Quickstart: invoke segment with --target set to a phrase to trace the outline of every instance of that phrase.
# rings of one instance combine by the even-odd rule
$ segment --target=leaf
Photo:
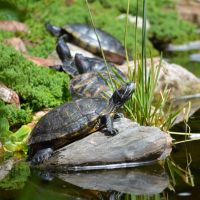
[[[10,141],[6,142],[3,146],[4,150],[10,152],[25,151],[26,151],[26,145],[22,142],[17,142],[13,143]]]
[[[28,136],[32,129],[28,126],[27,125],[23,125],[17,132],[13,133],[10,139],[14,142],[18,142],[16,141],[20,142],[22,141]]]
[[[7,119],[5,118],[0,118],[0,138],[5,136],[9,130],[9,124]]]

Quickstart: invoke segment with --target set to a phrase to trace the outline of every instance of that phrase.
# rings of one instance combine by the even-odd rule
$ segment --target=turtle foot
[[[53,149],[49,148],[45,148],[47,149],[42,149],[37,152],[33,157],[31,161],[32,166],[33,165],[36,165],[41,163],[46,160],[52,155],[53,151]]]
[[[114,121],[117,122],[115,121],[120,121],[120,118],[124,118],[124,114],[122,113],[116,113],[114,116]]]
[[[112,130],[106,130],[106,131],[105,135],[110,136],[114,136],[118,134],[119,133],[118,129],[113,128]]]

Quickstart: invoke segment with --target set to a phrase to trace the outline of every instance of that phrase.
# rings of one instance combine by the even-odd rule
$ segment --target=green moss
[[[26,104],[31,109],[35,111],[45,107],[53,107],[62,103],[68,100],[69,96],[69,92],[67,88],[68,84],[69,78],[65,73],[60,73],[46,68],[40,67],[28,61],[20,54],[13,49],[13,48],[2,45],[0,45],[1,58],[0,59],[0,82],[2,82],[17,92],[21,98],[22,106]]]
[[[84,0],[76,0],[76,2],[70,6],[66,4],[66,1],[62,0],[58,1],[50,0],[43,1],[25,0],[15,1],[17,0],[12,0],[8,3],[12,9],[19,13],[23,13],[23,20],[28,26],[31,33],[22,35],[22,38],[29,41],[27,48],[32,55],[46,57],[55,49],[55,38],[51,37],[44,27],[45,22],[50,22],[53,24],[61,26],[65,24],[80,22],[78,23],[90,23],[90,19],[88,11]],[[196,38],[195,29],[196,27],[190,23],[186,22],[179,18],[177,13],[171,10],[175,8],[175,0],[162,0],[158,1],[147,1],[147,17],[151,24],[151,28],[147,35],[151,39],[157,40],[164,43],[173,42],[180,43],[178,42],[188,41]],[[127,0],[117,0],[113,1],[105,0],[90,0],[90,6],[96,26],[110,33],[119,39],[123,44],[124,40],[124,21],[117,20],[116,17],[122,13],[126,13],[127,7]],[[134,51],[134,26],[130,25],[130,30],[127,39],[127,46],[130,51]],[[130,1],[130,14],[136,15],[136,6],[137,0]],[[158,54],[153,48],[149,40],[147,42],[147,48],[152,50],[154,56]],[[142,4],[139,0],[139,16],[142,16]],[[137,44],[140,50],[141,44],[141,39],[139,36],[138,39]],[[138,30],[138,35],[141,36],[141,30]],[[7,2],[7,8],[8,1],[4,0],[3,2]],[[2,37],[0,32],[0,39]]]
[[[7,176],[2,180],[0,182],[0,188],[8,190],[18,190],[23,188],[27,180],[28,176],[30,176],[30,170],[28,164],[25,162],[19,162],[13,167],[8,176]]]
[[[6,117],[8,120],[11,127],[20,127],[21,125],[29,123],[32,119],[32,110],[27,108],[23,109],[22,108],[20,109],[16,108],[16,106],[12,105],[6,105],[5,108],[6,113]]]

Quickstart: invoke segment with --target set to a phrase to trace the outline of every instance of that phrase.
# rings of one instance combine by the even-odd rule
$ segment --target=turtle
[[[71,143],[88,135],[98,130],[105,128],[106,134],[110,136],[115,136],[119,131],[113,127],[113,117],[117,116],[117,111],[132,95],[135,89],[135,83],[130,82],[123,85],[113,93],[112,97],[109,100],[105,98],[98,97],[82,98],[66,103],[54,108],[40,119],[35,127],[32,131],[28,140],[28,156],[27,161],[29,161],[32,165],[36,165],[48,159],[55,150],[61,147]]]
[[[82,74],[95,71],[97,72],[108,71],[115,74],[121,79],[125,81],[126,79],[125,75],[112,63],[110,62],[105,62],[103,59],[99,58],[94,58],[86,57],[79,53],[75,53],[74,59],[72,56],[70,50],[68,46],[65,42],[65,36],[61,36],[58,40],[56,47],[56,51],[59,57],[62,62],[62,65],[58,65],[52,66],[49,67],[58,71],[63,71],[69,74],[73,77],[79,74]]]
[[[101,72],[101,74],[100,74],[97,72],[89,72],[87,73],[75,76],[74,78],[70,80],[69,87],[70,92],[74,100],[75,99],[76,99],[84,97],[96,97],[101,96],[99,97],[109,98],[111,97],[113,93],[111,89],[108,85],[108,83],[110,80],[110,78],[113,79],[117,78],[112,74],[109,75],[108,72]]]
[[[94,29],[92,26],[85,24],[78,23],[65,25],[63,27],[59,27],[51,24],[50,23],[46,23],[45,25],[47,30],[53,35],[57,37],[59,37],[63,35],[67,35],[69,41],[99,56],[102,57],[102,54],[101,49],[103,50],[106,60],[110,61],[117,64],[123,64],[125,60],[126,56],[124,47],[119,40],[114,37],[108,33],[97,28]]]

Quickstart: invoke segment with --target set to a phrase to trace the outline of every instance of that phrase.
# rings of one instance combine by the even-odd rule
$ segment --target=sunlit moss
[[[1,58],[0,59],[0,81],[4,83],[9,87],[13,89],[20,95],[22,103],[27,103],[31,109],[36,110],[40,109],[44,107],[52,107],[61,104],[69,98],[69,93],[67,88],[68,84],[69,78],[66,74],[62,73],[56,72],[47,68],[37,66],[31,62],[26,60],[24,57],[13,49],[3,45],[0,45]]]

